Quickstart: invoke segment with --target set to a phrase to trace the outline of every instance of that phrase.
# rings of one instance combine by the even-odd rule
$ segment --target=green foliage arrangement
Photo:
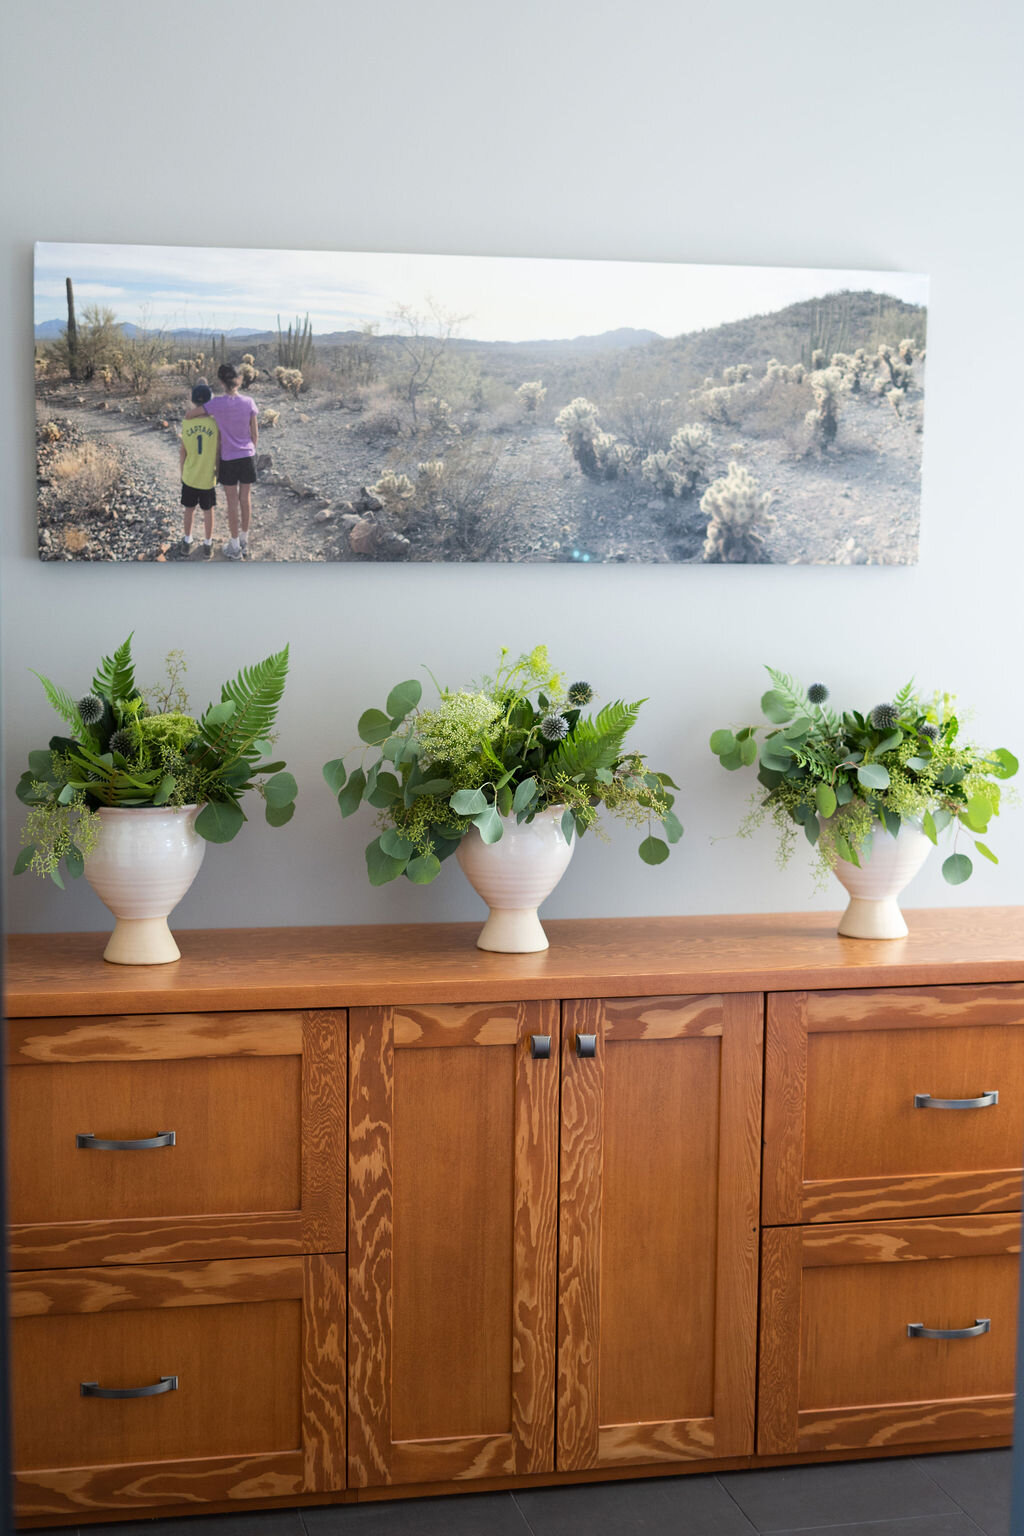
[[[995,864],[999,859],[980,839],[1000,809],[1001,783],[1018,772],[1018,759],[1005,748],[985,751],[961,739],[954,701],[948,694],[924,700],[909,683],[889,702],[878,703],[865,714],[855,711],[839,714],[827,706],[828,688],[819,682],[805,689],[789,675],[767,667],[773,687],[762,696],[761,707],[771,725],[715,730],[709,747],[727,770],[758,764],[758,780],[762,788],[743,830],[747,832],[770,815],[781,835],[780,862],[788,859],[800,828],[816,848],[824,870],[831,870],[839,858],[858,865],[878,822],[891,836],[897,836],[904,821],[920,827],[933,844],[947,827],[954,827],[954,848],[941,866],[946,881],[955,886],[966,881],[974,870],[971,858],[955,846],[962,830],[975,836],[975,850]]]
[[[419,709],[423,686],[415,679],[397,684],[382,709],[367,709],[358,722],[359,737],[370,748],[380,748],[376,760],[347,772],[342,758],[324,764],[324,776],[346,818],[365,801],[380,812],[381,833],[365,849],[369,882],[379,886],[402,875],[417,885],[431,883],[467,831],[476,825],[485,844],[499,841],[508,816],[522,823],[551,808],[564,808],[560,824],[567,841],[598,823],[601,810],[648,828],[638,853],[649,865],[663,862],[684,831],[672,809],[674,784],[669,775],[648,771],[643,756],[624,745],[642,703],[609,702],[593,717],[581,713],[595,695],[589,683],[577,682],[567,687],[551,666],[545,646],[513,659],[502,649],[495,674],[466,690],[437,689],[441,699],[436,709]],[[653,821],[660,821],[665,838],[653,835]]]
[[[283,762],[266,761],[272,750],[271,735],[288,670],[288,646],[224,684],[219,703],[211,704],[199,719],[190,716],[180,677],[184,664],[180,651],[168,657],[169,685],[151,690],[148,701],[136,686],[130,636],[111,656],[102,659],[89,692],[78,700],[40,674],[47,698],[71,734],[52,737],[47,748],[32,751],[15,793],[29,809],[14,874],[30,869],[62,886],[61,863],[69,877],[79,876],[99,837],[99,808],[203,806],[194,824],[199,835],[216,844],[231,841],[247,818],[240,803],[246,791],[256,788],[264,799],[267,821],[282,826],[293,817],[297,785]]]

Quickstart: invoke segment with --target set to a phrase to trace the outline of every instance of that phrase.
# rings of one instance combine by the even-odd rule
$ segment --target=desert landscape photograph
[[[198,564],[201,560],[901,565],[918,559],[928,279],[905,273],[524,258],[273,251],[49,243],[36,246],[34,358],[40,559]]]

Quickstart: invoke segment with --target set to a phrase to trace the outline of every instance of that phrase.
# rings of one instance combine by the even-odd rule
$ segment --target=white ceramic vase
[[[485,844],[475,826],[462,838],[456,851],[457,860],[468,880],[490,909],[489,916],[477,940],[478,948],[514,954],[548,949],[548,941],[536,911],[557,885],[569,863],[575,841],[567,842],[560,828],[564,807],[553,807],[536,815],[532,821],[518,824],[514,817],[503,818],[503,835],[497,843]]]
[[[838,932],[842,936],[872,939],[897,939],[907,936],[908,929],[896,899],[922,867],[933,845],[921,830],[905,822],[894,839],[877,820],[873,825],[870,848],[861,852],[861,868],[843,859],[837,862],[834,871],[850,896],[850,901],[839,923]]]
[[[84,872],[87,880],[117,920],[103,957],[109,962],[128,965],[159,964],[180,959],[180,951],[167,925],[167,917],[189,889],[201,865],[207,843],[194,831],[198,805],[176,808],[100,808],[101,834],[96,848],[86,859]]]

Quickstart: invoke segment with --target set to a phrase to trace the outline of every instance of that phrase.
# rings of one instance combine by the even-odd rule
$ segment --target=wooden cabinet
[[[935,1218],[893,1223],[856,1223],[771,1229],[764,1234],[759,1441],[760,1453],[830,1451],[1008,1434],[1012,1433],[1020,1215]]]
[[[337,1488],[343,1479],[345,1431],[343,1255],[218,1261],[197,1265],[153,1265],[27,1272],[12,1276],[12,1344],[16,1491],[20,1513],[35,1516],[81,1515],[96,1510],[150,1510],[171,1504],[271,1497]]]
[[[562,1064],[558,1421],[557,1467],[567,1470],[748,1454],[753,1450],[758,1243],[758,1187],[761,1098],[762,997],[756,993],[724,996],[628,998],[567,1003],[564,1008]]]
[[[291,1012],[184,1014],[10,1020],[7,1026],[10,1253],[12,1268],[30,1268],[185,1260],[243,1255],[345,1250],[344,1140],[345,1136],[345,1018],[338,1010]]]
[[[152,1516],[308,1501],[352,1502],[442,1488],[507,1487],[823,1458],[1009,1442],[1024,1134],[1024,908],[911,913],[911,936],[898,944],[839,939],[828,915],[552,922],[544,954],[504,956],[475,950],[476,925],[293,929],[181,935],[182,960],[152,969],[104,965],[97,935],[14,938],[6,974],[15,1448],[19,1518],[32,1525],[76,1524],[108,1512]]]

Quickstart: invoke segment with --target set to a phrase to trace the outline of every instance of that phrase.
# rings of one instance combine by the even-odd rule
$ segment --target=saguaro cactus
[[[80,379],[78,333],[76,319],[72,278],[68,276],[66,280],[67,308],[68,313],[67,328],[67,351],[69,374],[71,381],[76,382]]]

